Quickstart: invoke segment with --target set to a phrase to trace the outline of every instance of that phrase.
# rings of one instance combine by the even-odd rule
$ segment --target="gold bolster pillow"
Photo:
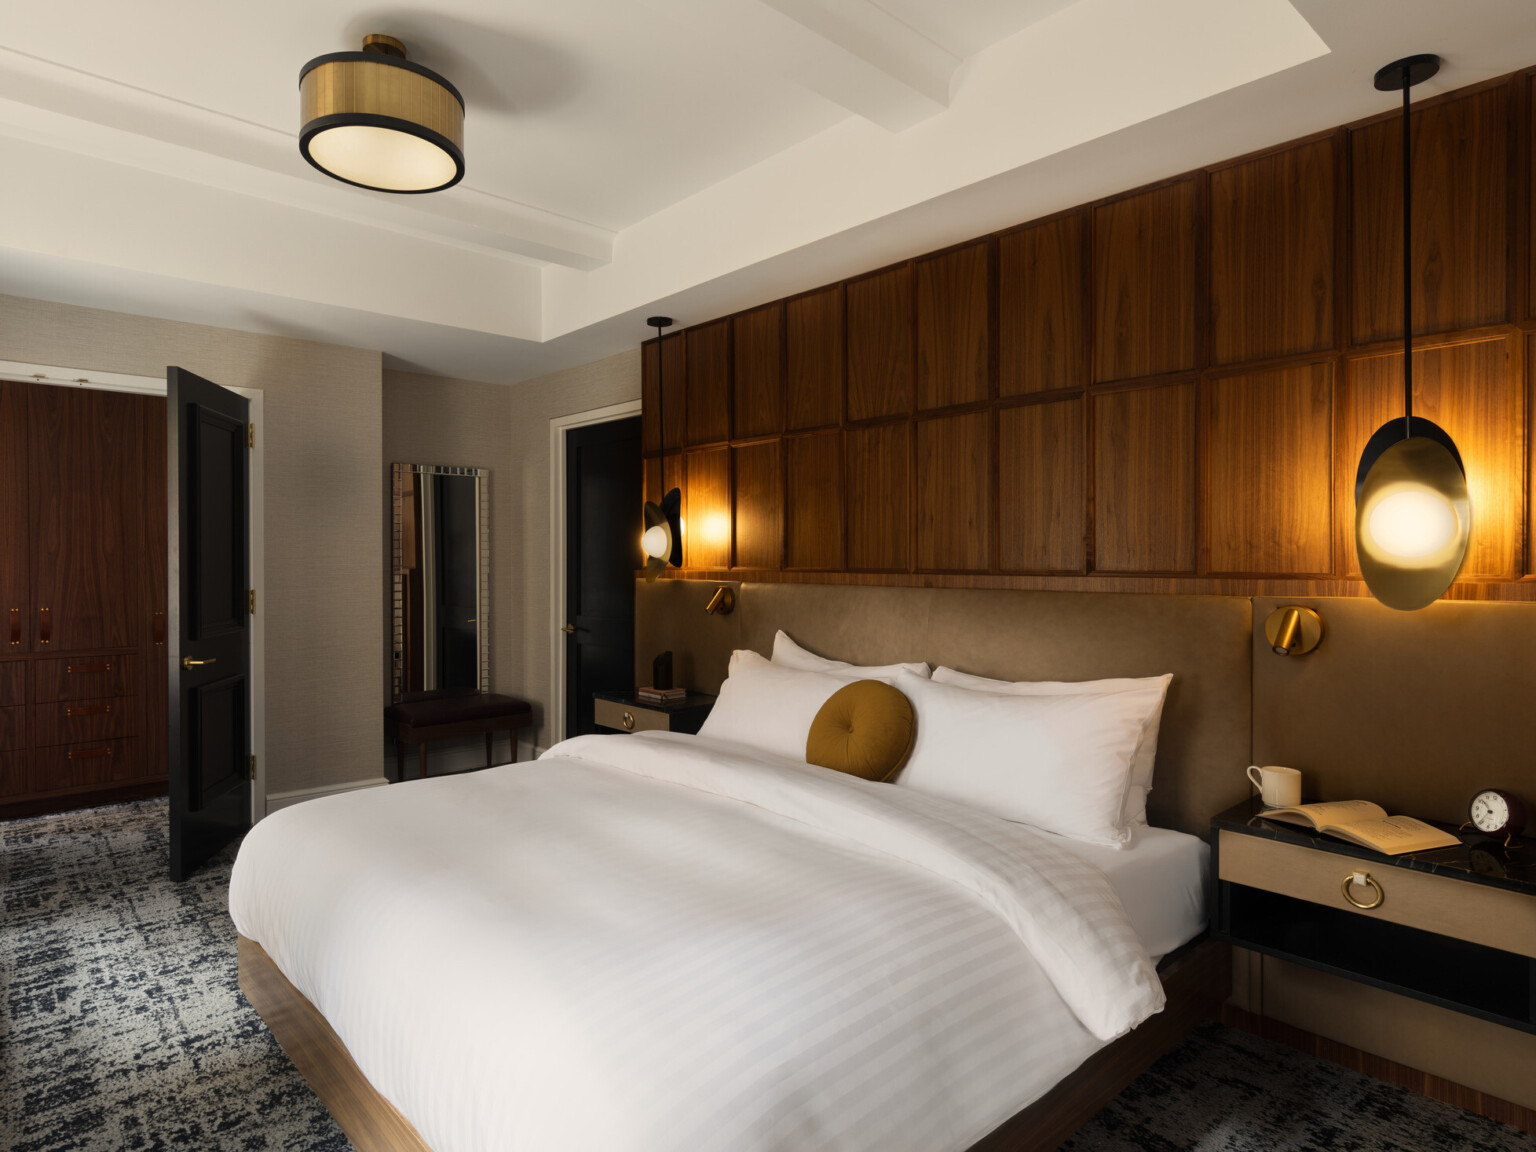
[[[915,739],[914,711],[908,699],[894,687],[877,680],[857,680],[838,690],[822,705],[810,728],[806,749],[806,761],[870,780],[888,780],[904,763]]]

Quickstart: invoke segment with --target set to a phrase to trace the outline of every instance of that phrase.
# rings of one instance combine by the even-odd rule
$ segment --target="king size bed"
[[[1110,844],[1052,831],[927,788],[862,778],[749,742],[723,718],[712,735],[583,736],[557,745],[536,762],[340,795],[281,810],[258,825],[243,843],[230,888],[244,991],[361,1152],[534,1150],[985,1150],[1052,1148],[1227,995],[1226,953],[1203,936],[1206,847],[1195,835],[1139,823]],[[905,772],[935,761],[945,687],[924,687],[903,672],[891,681],[917,702],[918,736]],[[745,714],[780,670],[765,668],[758,680],[734,673],[717,712]],[[1083,697],[1004,703],[988,693],[988,706],[1036,715]],[[1170,694],[1165,729],[1196,701]]]

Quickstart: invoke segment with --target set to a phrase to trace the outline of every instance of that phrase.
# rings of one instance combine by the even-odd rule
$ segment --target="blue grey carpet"
[[[110,1152],[146,1150],[345,1152],[350,1146],[237,989],[235,935],[225,904],[232,849],[182,885],[171,884],[166,875],[167,811],[163,799],[0,824],[0,887],[4,901],[0,935],[0,1149],[4,1152]],[[1536,1152],[1536,1137],[1219,1025],[1207,1025],[1155,1065],[1063,1147],[1081,1152]]]

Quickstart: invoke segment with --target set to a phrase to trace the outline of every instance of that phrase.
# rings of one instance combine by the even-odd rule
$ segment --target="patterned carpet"
[[[157,1150],[343,1152],[350,1146],[237,989],[234,932],[225,908],[231,850],[182,886],[166,879],[166,804],[160,800],[0,824],[0,886],[4,899],[0,954],[0,1152],[107,1152]],[[1147,1072],[1063,1148],[1080,1152],[1536,1152],[1536,1137],[1215,1024],[1205,1026]]]

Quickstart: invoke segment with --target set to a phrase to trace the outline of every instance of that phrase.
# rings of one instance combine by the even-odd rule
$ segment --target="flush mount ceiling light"
[[[330,53],[309,61],[300,72],[301,119],[300,152],[311,165],[337,180],[363,188],[396,193],[427,193],[454,186],[464,176],[463,133],[464,100],[455,87],[439,74],[406,59],[404,44],[392,37],[376,34],[365,37],[362,51]]]
[[[647,324],[657,329],[657,367],[658,433],[661,449],[661,485],[665,493],[660,503],[646,501],[644,508],[644,528],[640,543],[646,558],[644,575],[647,582],[653,582],[667,566],[681,567],[681,549],[680,488],[666,489],[666,444],[664,432],[664,361],[662,339],[665,329],[674,323],[670,317],[654,316],[647,319]]]
[[[1452,583],[1464,560],[1470,536],[1471,519],[1465,469],[1455,443],[1445,431],[1427,419],[1413,416],[1412,359],[1411,181],[1410,87],[1437,74],[1440,62],[1436,55],[1416,55],[1391,63],[1376,73],[1374,86],[1380,91],[1403,91],[1402,136],[1403,184],[1403,356],[1404,416],[1382,425],[1369,439],[1357,470],[1355,540],[1362,573],[1372,594],[1386,606],[1407,611],[1423,608],[1439,597]]]

